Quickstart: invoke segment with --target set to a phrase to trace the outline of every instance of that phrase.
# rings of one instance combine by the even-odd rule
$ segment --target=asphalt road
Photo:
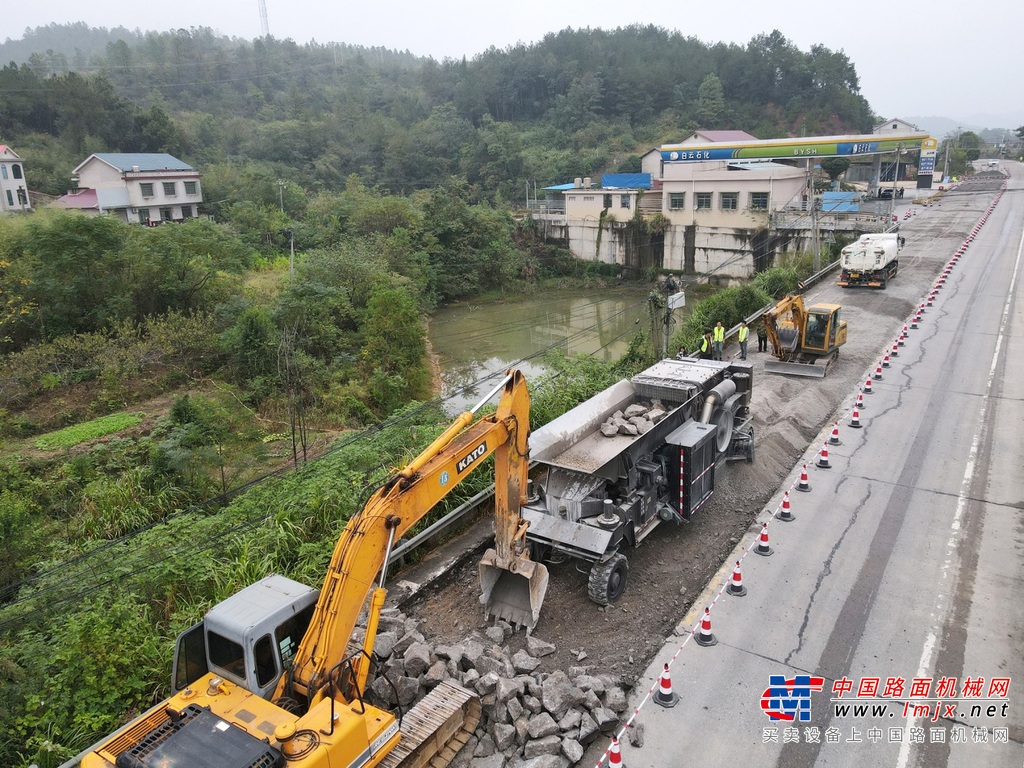
[[[633,723],[644,727],[644,746],[621,745],[624,763],[630,768],[693,765],[812,766],[1021,766],[1024,762],[1024,412],[1024,301],[1024,166],[1003,163],[1012,176],[1007,189],[891,365],[865,398],[860,430],[848,427],[855,389],[839,409],[841,445],[828,446],[830,469],[812,466],[832,428],[826,426],[769,505],[775,510],[805,462],[810,466],[810,493],[790,493],[795,522],[772,521],[768,528],[773,557],[745,554],[753,544],[753,531],[737,548],[640,680]],[[901,326],[894,307],[906,314],[924,298],[900,295],[898,277],[886,292],[850,299],[848,293],[813,297],[855,304],[861,318]],[[956,195],[946,196],[943,211],[920,210],[933,229],[935,246],[900,268],[934,270],[960,245],[942,241],[944,223],[955,215]],[[761,701],[773,675],[821,677],[821,692],[810,689],[801,702],[788,688]],[[661,708],[648,697],[667,661],[678,706]],[[711,606],[714,647],[700,647],[690,634],[705,606]],[[741,557],[746,597],[721,594],[735,561]],[[771,720],[762,709],[797,707],[807,720]],[[840,712],[845,704],[868,704],[865,713]],[[867,696],[873,679],[878,679],[877,694]]]

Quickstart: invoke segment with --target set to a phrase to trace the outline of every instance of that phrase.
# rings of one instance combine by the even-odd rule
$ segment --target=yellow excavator
[[[180,635],[172,675],[173,695],[80,756],[82,768],[334,768],[345,766],[400,768],[446,765],[473,732],[480,717],[480,701],[474,693],[448,681],[439,685],[411,710],[400,715],[373,706],[364,699],[385,592],[383,585],[392,548],[403,535],[491,454],[495,454],[495,545],[480,562],[485,613],[533,628],[547,589],[548,570],[529,558],[525,537],[528,524],[519,514],[527,491],[529,416],[529,395],[521,372],[512,370],[484,400],[461,416],[410,464],[390,477],[348,523],[337,542],[322,589],[318,591],[279,575],[271,575],[213,607],[200,623]],[[500,391],[497,413],[474,421],[476,411]],[[361,644],[349,647],[364,605],[368,621]]]
[[[775,360],[765,362],[765,372],[819,378],[823,378],[831,365],[838,358],[839,348],[847,341],[847,323],[841,319],[841,305],[822,303],[805,308],[803,297],[799,294],[790,294],[778,302],[775,307],[765,312],[762,317]]]

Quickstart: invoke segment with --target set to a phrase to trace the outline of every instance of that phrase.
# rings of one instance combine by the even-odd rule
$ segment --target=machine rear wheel
[[[628,574],[628,561],[624,555],[617,553],[605,561],[595,563],[590,570],[588,586],[588,593],[591,600],[600,605],[607,605],[618,600],[625,590]]]
[[[532,540],[528,540],[527,545],[528,553],[531,560],[538,563],[543,563],[551,554],[551,546]]]

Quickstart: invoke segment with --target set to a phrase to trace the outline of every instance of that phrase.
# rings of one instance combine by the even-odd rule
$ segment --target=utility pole
[[[294,278],[294,258],[295,254],[294,245],[294,230],[290,227],[288,231],[290,243],[290,278]]]
[[[278,181],[280,201],[280,209],[282,213],[284,213],[283,194],[286,182],[280,178]]]
[[[815,274],[820,271],[821,267],[820,245],[819,241],[817,208],[813,174],[813,160],[808,159],[808,194],[810,209],[812,236],[813,270]]]

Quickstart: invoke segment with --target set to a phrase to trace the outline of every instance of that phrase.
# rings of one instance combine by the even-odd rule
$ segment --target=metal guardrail
[[[458,507],[410,539],[400,542],[393,550],[392,558],[397,563],[401,563],[406,555],[425,545],[430,543],[467,517],[475,514],[486,501],[494,496],[494,488],[492,487],[478,493]]]

